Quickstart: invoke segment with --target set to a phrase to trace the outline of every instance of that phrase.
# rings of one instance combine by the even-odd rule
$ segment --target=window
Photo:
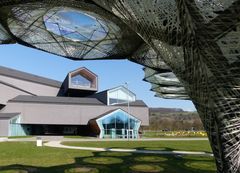
[[[112,105],[116,104],[127,103],[128,100],[126,99],[124,100],[112,98],[109,98],[109,104]],[[130,103],[130,98],[129,101]]]
[[[71,82],[72,86],[77,87],[83,87],[90,88],[91,86],[91,81],[79,74],[75,76],[74,75],[71,79]]]
[[[108,91],[108,104],[110,105],[119,104],[123,103],[132,102],[136,100],[136,98],[134,94],[125,88],[124,87],[121,87]]]

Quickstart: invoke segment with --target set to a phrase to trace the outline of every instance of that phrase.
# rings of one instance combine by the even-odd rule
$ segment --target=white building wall
[[[0,136],[8,136],[9,134],[9,120],[1,119],[0,120]]]
[[[80,105],[58,104],[52,104],[30,103],[17,103],[9,102],[2,113],[21,112],[21,123],[28,124],[64,124],[75,125],[79,124],[86,125],[90,119],[92,119],[111,110],[115,109],[120,108],[127,112],[128,112],[127,106],[120,106],[122,107],[117,106],[85,105]],[[138,107],[130,107],[130,114],[134,116],[142,121],[142,125],[149,125],[149,113],[147,107]]]

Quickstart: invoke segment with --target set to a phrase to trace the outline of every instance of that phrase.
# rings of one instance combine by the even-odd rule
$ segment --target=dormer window
[[[82,87],[91,88],[92,82],[90,80],[83,76],[79,74],[76,74],[78,75],[72,77],[71,80],[71,82],[72,86],[77,87]]]
[[[80,68],[74,71],[69,73],[69,88],[72,89],[92,90],[98,91],[97,90],[97,76],[93,73],[87,69],[83,67],[84,68]]]
[[[89,96],[97,92],[98,88],[98,79],[97,75],[92,72],[86,68],[85,67],[81,67],[71,72],[69,72],[64,81],[62,87],[62,94],[63,96],[74,97],[84,97]]]

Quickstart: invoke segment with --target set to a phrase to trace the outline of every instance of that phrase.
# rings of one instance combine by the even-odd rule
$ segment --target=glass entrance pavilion
[[[138,132],[140,127],[141,121],[133,116],[129,114],[121,109],[117,109],[117,110],[112,111],[104,114],[100,116],[95,119],[90,120],[90,124],[94,124],[98,125],[94,127],[98,128],[98,131],[99,138],[137,138],[139,137]]]

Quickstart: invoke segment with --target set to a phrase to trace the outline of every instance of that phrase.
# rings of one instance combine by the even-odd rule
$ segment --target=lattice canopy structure
[[[240,167],[240,45],[240,0],[87,0],[1,0],[0,5],[0,44],[6,44],[17,43],[75,60],[96,59],[121,59],[125,58],[145,66],[145,80],[152,83],[152,89],[159,96],[167,98],[191,99],[199,113],[209,137],[216,161],[218,173],[240,173]]]
[[[157,93],[156,94],[155,96],[168,99],[181,99],[185,100],[189,99],[189,96],[188,96],[184,87],[177,77],[175,76],[173,72],[163,69],[162,68],[161,72],[154,70],[150,68],[146,67],[144,70],[145,74],[144,81],[150,82],[152,86],[151,90]]]
[[[25,1],[23,4],[21,1],[13,3],[9,2],[7,3],[1,2],[1,12],[2,27],[0,24],[0,41],[3,43],[8,43],[11,39],[19,43],[72,59],[80,60],[81,59],[116,58],[124,58],[136,49],[138,48],[142,41],[137,34],[132,31],[116,17],[110,14],[105,10],[94,4],[89,2],[81,1],[69,3],[70,2],[61,0],[59,1]],[[10,33],[11,37],[7,34]]]

